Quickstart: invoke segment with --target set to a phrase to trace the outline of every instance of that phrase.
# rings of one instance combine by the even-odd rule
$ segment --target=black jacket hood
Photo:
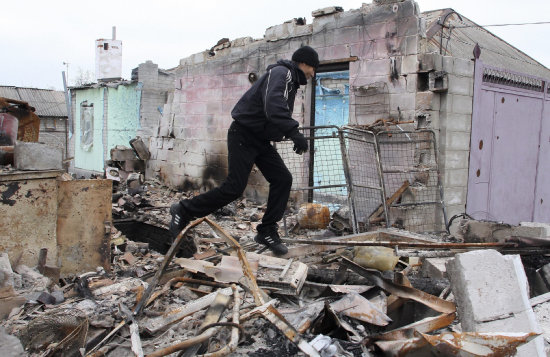
[[[300,85],[307,83],[306,77],[295,62],[287,60],[279,60],[278,62],[267,67],[266,73],[255,82],[240,99],[233,109],[231,114],[234,120],[263,140],[274,141],[279,141],[292,132],[299,126],[298,122],[292,118],[295,96]]]

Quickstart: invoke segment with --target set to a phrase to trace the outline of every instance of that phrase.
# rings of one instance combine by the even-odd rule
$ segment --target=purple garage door
[[[477,219],[493,220],[513,224],[525,221],[550,222],[550,142],[550,104],[547,100],[547,82],[542,79],[489,67],[477,59],[474,92],[474,108],[472,118],[472,125],[467,208],[467,213]]]

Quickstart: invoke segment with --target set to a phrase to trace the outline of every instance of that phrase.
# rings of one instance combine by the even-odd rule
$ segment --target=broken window
[[[90,151],[93,145],[93,128],[94,110],[93,103],[88,105],[87,101],[81,102],[80,131],[80,144],[82,149],[86,151]]]

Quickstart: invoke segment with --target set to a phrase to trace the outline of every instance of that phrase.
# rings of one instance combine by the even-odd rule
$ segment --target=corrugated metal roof
[[[66,106],[64,92],[44,89],[28,88],[8,86],[0,86],[0,97],[24,101],[36,109],[35,113],[40,117],[67,117],[67,108]]]
[[[429,42],[428,52],[435,52],[440,53],[440,47],[443,54],[466,59],[472,59],[474,46],[478,43],[481,49],[480,59],[488,65],[543,78],[550,79],[550,69],[549,69],[534,59],[479,25],[460,14],[461,20],[457,14],[455,12],[447,18],[446,25],[452,27],[450,39],[448,36],[448,30],[446,28],[441,47],[441,31],[437,31]],[[437,25],[439,19],[443,20],[445,14],[453,9],[442,9],[431,11],[423,12],[422,16],[426,21],[428,32],[430,28]]]

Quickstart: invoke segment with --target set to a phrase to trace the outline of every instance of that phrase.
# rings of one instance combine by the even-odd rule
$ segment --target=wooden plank
[[[406,180],[403,184],[391,197],[386,200],[386,207],[390,206],[390,205],[400,197],[410,185],[408,180]],[[376,223],[377,218],[384,212],[384,206],[380,205],[377,210],[370,215],[369,220],[372,223]]]

